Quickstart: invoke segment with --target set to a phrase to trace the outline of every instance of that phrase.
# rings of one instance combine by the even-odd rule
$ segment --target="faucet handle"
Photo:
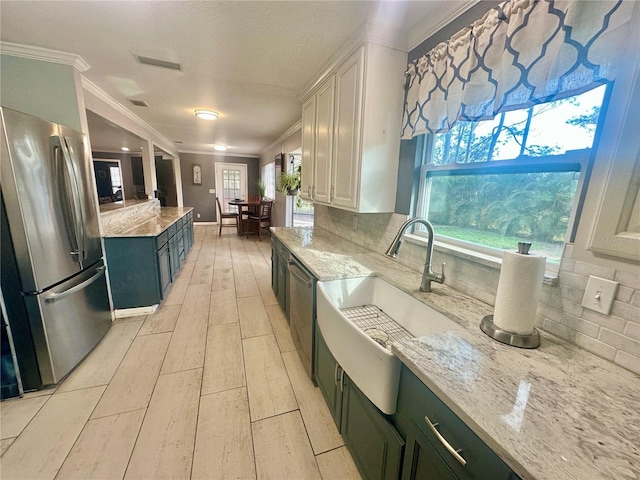
[[[442,262],[441,274],[437,274],[439,283],[443,283],[445,279],[445,271],[446,263],[444,262]]]

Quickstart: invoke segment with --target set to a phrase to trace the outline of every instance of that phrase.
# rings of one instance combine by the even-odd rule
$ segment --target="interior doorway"
[[[165,158],[161,155],[156,155],[155,158],[157,189],[157,197],[160,201],[161,206],[167,206],[176,207],[178,206],[176,185],[173,164],[173,160],[170,158]]]

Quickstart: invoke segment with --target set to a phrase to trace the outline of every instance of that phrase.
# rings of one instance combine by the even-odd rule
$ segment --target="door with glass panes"
[[[221,207],[225,213],[230,212],[237,212],[237,207],[228,204],[229,201],[237,199],[247,199],[247,166],[242,164],[215,163],[216,189],[216,194],[219,198]]]

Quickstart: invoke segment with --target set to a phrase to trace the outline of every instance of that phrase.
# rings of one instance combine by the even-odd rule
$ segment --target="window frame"
[[[567,151],[561,154],[540,156],[521,155],[509,160],[490,160],[482,162],[460,163],[453,163],[445,165],[429,165],[429,157],[432,151],[434,134],[424,135],[424,141],[416,153],[421,156],[420,178],[418,184],[418,194],[411,207],[412,214],[428,219],[430,188],[430,180],[433,176],[452,175],[506,174],[563,171],[576,171],[579,176],[564,243],[574,243],[580,217],[584,205],[587,189],[597,152],[610,101],[613,82],[607,82],[603,98],[591,148]],[[435,241],[455,249],[462,249],[482,255],[486,255],[500,259],[505,251],[441,235],[435,231]],[[547,261],[547,272],[555,275],[558,271],[559,265]],[[422,239],[426,237],[425,233],[414,230],[413,235]]]
[[[276,169],[276,161],[271,161],[262,165],[260,174],[262,180],[265,184],[265,196],[271,199],[275,199]]]

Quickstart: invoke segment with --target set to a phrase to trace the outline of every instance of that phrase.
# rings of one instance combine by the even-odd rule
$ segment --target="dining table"
[[[247,217],[243,218],[243,213],[248,213],[256,212],[260,204],[260,200],[255,200],[233,199],[228,201],[228,205],[235,206],[238,208],[238,218],[237,227],[238,235],[241,236],[246,233],[247,223]]]

